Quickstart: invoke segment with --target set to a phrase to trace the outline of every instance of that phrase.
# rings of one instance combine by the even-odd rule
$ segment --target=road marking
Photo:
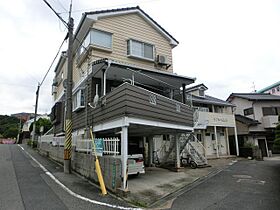
[[[246,179],[239,179],[238,178],[237,183],[246,182],[244,183],[258,184],[263,185],[267,182],[260,180]]]
[[[67,192],[71,195],[79,199],[95,204],[105,206],[112,208],[126,210],[143,210],[140,208],[136,208],[126,207],[115,205],[110,204],[94,200],[87,198],[78,194],[74,192],[68,188],[62,183],[51,173],[39,162],[31,155],[26,151],[25,150],[22,146],[18,145],[34,162],[38,164],[40,168],[44,171],[47,176],[48,176],[60,186]]]
[[[250,179],[253,177],[249,175],[234,175],[231,177],[238,178],[246,179]]]

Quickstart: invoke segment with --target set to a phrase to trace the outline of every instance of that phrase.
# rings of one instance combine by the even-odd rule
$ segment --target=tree
[[[3,137],[8,138],[16,138],[18,134],[18,128],[16,127],[10,127],[6,129],[3,134]]]
[[[279,114],[278,121],[278,125],[276,127],[275,134],[275,138],[273,146],[273,151],[277,153],[280,153],[280,116]]]
[[[43,132],[43,134],[47,132],[52,126],[52,124],[50,120],[45,118],[39,118],[36,122],[36,134],[39,135],[40,133],[40,127],[42,126],[44,127]],[[31,124],[29,129],[30,133],[33,131],[33,123]]]
[[[0,135],[1,135],[6,138],[15,138],[17,136],[18,132],[18,127],[19,119],[15,117],[13,117],[6,115],[0,115]]]

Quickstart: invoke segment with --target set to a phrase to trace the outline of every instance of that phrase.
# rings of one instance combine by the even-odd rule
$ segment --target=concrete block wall
[[[121,158],[115,158],[112,156],[102,156],[104,157],[99,157],[99,161],[101,168],[106,188],[115,193],[117,189],[121,187]],[[95,170],[95,157],[90,154],[75,152],[73,147],[71,165],[73,170],[85,177],[90,179],[98,183],[98,179]],[[39,152],[43,155],[47,156],[56,161],[63,164],[64,160],[63,156],[64,152],[64,147],[53,146],[50,144],[42,142],[39,146]]]

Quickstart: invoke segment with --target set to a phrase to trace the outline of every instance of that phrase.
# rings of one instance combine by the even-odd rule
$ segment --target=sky
[[[93,0],[73,0],[73,16],[75,20],[75,26],[77,26],[83,12],[96,10],[136,6],[138,5],[172,35],[179,41],[179,45],[173,49],[173,59],[174,73],[197,78],[196,84],[203,83],[209,88],[207,94],[224,100],[233,92],[251,92],[255,89],[259,90],[280,80],[280,1],[260,0],[201,0],[197,1],[191,0],[105,0],[101,1]],[[0,114],[9,114],[21,112],[34,112],[35,94],[38,83],[41,82],[57,52],[60,45],[66,34],[66,30],[64,26],[42,0],[14,0],[12,1],[0,1],[0,25],[1,29],[0,38],[0,56],[1,60],[0,75]],[[40,89],[38,113],[49,113],[53,103],[51,92],[51,86],[54,75],[54,65]],[[55,10],[67,21],[70,0],[48,0]],[[63,50],[67,49],[67,43],[63,46]]]

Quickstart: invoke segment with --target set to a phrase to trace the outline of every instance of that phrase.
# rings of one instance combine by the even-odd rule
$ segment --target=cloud
[[[171,1],[155,0],[124,0],[92,1],[81,0],[73,2],[73,13],[76,28],[83,12],[96,8],[103,9],[107,7],[122,7],[138,5],[181,43],[173,51],[174,72],[179,74],[197,78],[197,82],[202,82],[209,87],[208,94],[224,99],[232,92],[252,92],[253,81],[257,90],[278,81],[280,77],[280,26],[280,7],[278,1],[245,0],[229,1],[219,0],[185,1],[175,0]],[[59,46],[66,34],[65,28],[54,14],[42,1],[21,0],[13,1],[0,1],[0,26],[5,29],[0,34],[1,43],[0,48],[1,65],[0,72],[0,114],[9,114],[24,111],[32,112],[34,108],[36,87],[48,69]],[[50,73],[42,88],[39,100],[39,111],[43,113],[50,110],[52,105],[51,86],[53,75],[53,68]],[[50,4],[59,12],[64,19],[68,20],[68,15],[63,8],[69,9],[69,0],[60,0],[61,4],[56,0],[49,0]]]

